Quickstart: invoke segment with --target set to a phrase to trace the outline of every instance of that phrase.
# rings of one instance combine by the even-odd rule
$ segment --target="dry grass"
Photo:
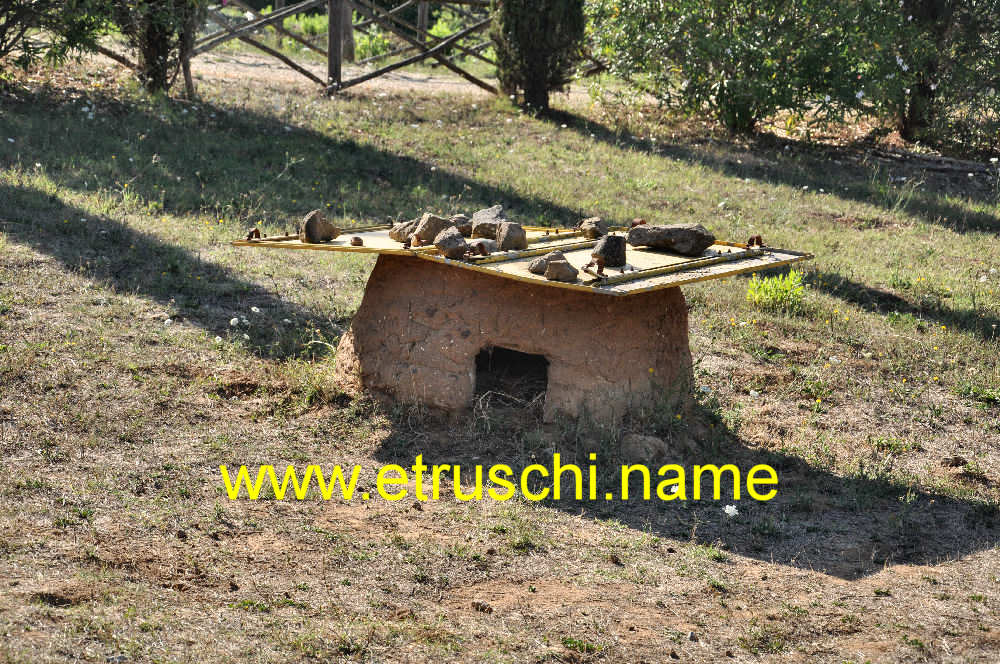
[[[874,162],[863,149],[765,138],[745,144],[722,139],[701,126],[569,102],[556,122],[534,120],[482,95],[399,94],[375,88],[327,101],[281,83],[202,79],[199,104],[146,100],[116,73],[76,69],[21,78],[0,95],[0,659],[15,661],[667,661],[994,662],[1000,654],[1000,556],[998,550],[1000,249],[997,178],[935,173]],[[370,265],[367,259],[240,251],[225,244],[254,223],[276,233],[315,206],[362,224],[424,209],[465,211],[496,202],[531,220],[563,224],[595,213],[619,222],[637,216],[699,221],[733,240],[759,233],[771,244],[816,252],[804,309],[796,316],[753,310],[742,279],[688,288],[697,394],[690,413],[646,425],[677,445],[677,462],[772,463],[781,474],[780,496],[768,504],[739,503],[739,517],[726,518],[718,504],[458,503],[229,502],[220,484],[218,464],[363,464],[368,488],[377,464],[412,460],[523,465],[558,450],[571,457],[596,448],[609,465],[617,460],[617,440],[595,440],[570,428],[483,414],[460,426],[442,425],[418,411],[392,411],[342,394],[332,379],[332,347],[350,322]]]

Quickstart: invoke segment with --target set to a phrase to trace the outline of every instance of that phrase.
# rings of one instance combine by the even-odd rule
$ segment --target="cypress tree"
[[[539,111],[547,111],[549,104],[549,93],[566,85],[571,77],[573,67],[579,58],[585,27],[583,0],[494,0],[492,6],[494,19],[491,34],[495,47],[499,82],[503,91],[510,95],[521,95],[525,104]]]

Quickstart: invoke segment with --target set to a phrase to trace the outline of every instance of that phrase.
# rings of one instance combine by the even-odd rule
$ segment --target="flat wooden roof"
[[[527,283],[615,296],[626,296],[638,293],[715,279],[787,265],[812,258],[811,254],[769,247],[748,247],[742,244],[719,241],[694,258],[667,251],[627,246],[625,269],[606,267],[602,278],[592,271],[584,273],[583,268],[591,259],[591,250],[597,241],[584,239],[574,229],[553,229],[537,227],[525,227],[530,247],[526,250],[498,252],[489,256],[454,260],[441,256],[433,246],[406,248],[388,236],[389,225],[345,230],[344,234],[329,243],[315,244],[303,243],[295,236],[235,241],[234,246],[329,251],[381,253],[416,256],[458,268],[478,271]],[[579,278],[575,283],[552,281],[528,271],[529,264],[537,257],[557,249],[563,252],[567,261],[580,271]],[[352,237],[362,237],[363,246],[350,246]]]

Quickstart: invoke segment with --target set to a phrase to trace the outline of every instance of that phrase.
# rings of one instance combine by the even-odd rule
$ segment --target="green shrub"
[[[13,56],[14,63],[25,69],[42,56],[55,64],[62,60],[74,49],[92,49],[96,44],[97,36],[106,24],[108,16],[101,3],[96,0],[5,0],[0,11],[0,72],[8,56]]]
[[[494,18],[490,35],[496,52],[498,77],[501,88],[505,93],[521,97],[525,104],[539,111],[547,111],[549,104],[549,93],[566,85],[572,76],[572,69],[580,56],[585,27],[583,0],[493,0],[492,9]]]
[[[358,32],[356,35],[356,57],[361,60],[387,53],[391,50],[391,42],[382,31],[373,26],[369,31],[369,34]]]
[[[805,293],[805,287],[801,273],[791,269],[787,274],[774,276],[764,277],[754,274],[748,286],[747,293],[747,300],[753,305],[761,309],[789,312],[794,312],[800,310],[804,301]]]
[[[160,92],[168,90],[176,76],[185,53],[192,49],[196,29],[203,15],[208,0],[114,0],[110,5],[112,19],[130,47],[136,52],[140,71],[140,80],[149,92]]]
[[[760,121],[783,109],[804,115],[808,110],[854,108],[863,97],[853,58],[867,6],[878,1],[849,2],[836,0],[766,0],[752,3],[715,0],[594,0],[590,6],[593,35],[602,57],[610,61],[611,71],[656,96],[663,104],[694,114],[707,108],[732,132],[752,132]]]

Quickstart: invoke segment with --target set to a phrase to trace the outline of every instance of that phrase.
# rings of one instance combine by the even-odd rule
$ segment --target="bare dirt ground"
[[[300,86],[304,89],[314,89],[315,85],[306,77],[274,58],[262,53],[244,52],[229,53],[214,51],[199,56],[192,61],[192,72],[194,76],[217,80],[256,80],[263,83]],[[421,70],[405,68],[391,72],[358,86],[363,89],[397,92],[416,91],[439,93],[458,93],[480,92],[488,98],[487,92],[442,68],[436,73],[428,73],[426,67]],[[326,79],[326,65],[300,57],[298,63],[322,79]],[[371,69],[345,64],[342,75],[347,79],[367,72]]]
[[[998,273],[995,201],[989,188],[966,175],[919,190],[912,208],[887,184],[880,204],[867,195],[878,176],[774,146],[677,141],[661,151],[606,135],[591,116],[551,123],[480,103],[476,87],[452,81],[428,95],[415,74],[384,99],[379,88],[293,105],[314,87],[296,75],[243,55],[197,66],[204,97],[194,104],[130,96],[131,82],[107,72],[34,73],[4,94],[0,141],[0,662],[439,662],[1000,662],[999,447],[995,339]],[[574,218],[585,207],[613,216],[689,213],[732,239],[754,232],[817,255],[806,311],[796,316],[750,309],[743,280],[686,288],[698,393],[689,408],[641,430],[667,441],[666,462],[773,464],[782,488],[773,502],[740,501],[732,518],[715,502],[439,502],[227,500],[219,465],[361,464],[365,491],[382,463],[411,464],[416,453],[439,463],[525,465],[559,452],[581,464],[593,448],[609,468],[624,455],[620,435],[599,436],[515,413],[473,413],[457,424],[345,394],[333,379],[332,347],[349,325],[372,264],[366,257],[243,250],[227,244],[263,218],[272,233],[304,210],[328,205],[339,221],[382,219],[401,210],[474,209],[500,200],[532,219]]]

